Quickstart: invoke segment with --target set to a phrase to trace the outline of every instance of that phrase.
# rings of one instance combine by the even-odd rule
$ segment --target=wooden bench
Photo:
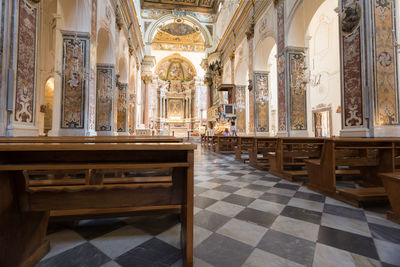
[[[171,137],[167,136],[95,136],[91,137],[83,136],[70,136],[66,137],[0,137],[0,143],[57,143],[176,143],[183,142],[182,138]]]
[[[268,155],[272,153],[273,155],[276,151],[277,141],[277,137],[257,137],[254,141],[254,145],[252,150],[250,150],[249,155],[249,165],[256,168],[260,170],[264,170],[270,166]]]
[[[0,261],[2,266],[32,266],[49,251],[49,243],[45,238],[49,216],[80,215],[96,211],[96,214],[153,211],[157,210],[168,211],[178,211],[181,215],[181,242],[184,266],[193,266],[193,166],[195,145],[183,143],[0,143],[0,229],[2,229],[0,239]]]
[[[283,138],[278,138],[276,142],[276,153],[268,153],[268,158],[270,167],[269,172],[272,174],[291,181],[301,178],[307,178],[307,170],[305,167],[305,160],[316,158],[320,158],[323,143],[325,139],[323,138],[309,138],[285,137]]]
[[[235,148],[237,145],[238,141],[238,137],[230,136],[216,136],[214,146],[213,144],[213,148],[214,152],[221,153],[233,153],[235,152]]]
[[[360,206],[362,202],[379,201],[384,201],[388,199],[381,180],[378,176],[378,172],[393,172],[395,169],[395,162],[394,158],[395,152],[395,144],[393,139],[381,138],[334,138],[325,140],[322,154],[320,159],[306,160],[308,170],[309,180],[308,188],[328,195],[354,205]],[[355,188],[338,187],[337,183],[337,179],[339,175],[346,176],[350,176],[355,184]]]
[[[398,223],[400,223],[400,173],[398,170],[397,172],[391,173],[382,173],[379,175],[383,182],[385,190],[388,196],[390,203],[392,207],[393,211],[388,211],[387,214],[387,218]]]
[[[249,160],[249,151],[252,151],[254,147],[255,139],[255,137],[245,136],[239,136],[238,139],[237,145],[235,151],[235,159],[242,162],[245,162]]]

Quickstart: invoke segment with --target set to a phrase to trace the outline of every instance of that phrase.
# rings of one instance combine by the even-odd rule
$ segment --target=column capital
[[[152,81],[152,73],[147,73],[143,72],[141,76],[141,79],[146,83],[150,83],[148,82]]]
[[[254,33],[255,23],[251,23],[249,28],[246,33],[247,40],[250,41],[254,38]]]

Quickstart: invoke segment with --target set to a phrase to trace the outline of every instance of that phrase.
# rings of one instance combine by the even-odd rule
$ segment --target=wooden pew
[[[378,176],[378,172],[393,172],[395,169],[395,162],[394,158],[395,152],[395,146],[394,139],[382,138],[332,138],[325,141],[321,158],[306,161],[308,170],[309,180],[308,188],[312,190],[320,192],[357,206],[360,206],[362,202],[379,201],[383,201],[387,199],[386,193],[383,187],[382,181]],[[337,177],[341,175],[346,176],[360,177],[359,182],[360,188],[341,188],[337,186]]]
[[[254,142],[254,146],[252,150],[250,150],[249,155],[249,165],[256,168],[260,170],[265,170],[265,168],[269,168],[270,165],[268,155],[272,153],[273,155],[276,151],[277,141],[277,137],[256,137]]]
[[[400,171],[396,171],[398,172],[390,173],[382,173],[379,175],[383,182],[385,190],[388,196],[393,211],[388,211],[387,214],[387,218],[395,222],[400,223]]]
[[[195,144],[182,143],[19,143],[0,143],[0,229],[2,229],[0,237],[0,258],[1,266],[33,266],[49,251],[49,243],[45,238],[49,215],[84,214],[88,211],[96,210],[100,213],[114,212],[138,212],[160,210],[179,210],[181,214],[181,241],[184,265],[193,266],[193,165]]]
[[[66,136],[64,137],[0,137],[0,143],[176,143],[183,142],[183,138],[179,138],[167,136],[95,136],[91,137],[83,136]]]
[[[247,136],[239,136],[238,139],[237,145],[235,151],[235,159],[239,161],[245,162],[249,160],[249,151],[252,151],[254,147],[255,141],[255,137]],[[243,156],[244,152],[247,156],[245,157]]]
[[[213,148],[214,152],[221,153],[234,153],[238,142],[238,137],[232,136],[216,136],[214,146],[213,144]]]
[[[325,139],[323,138],[311,138],[303,137],[299,138],[295,137],[285,137],[283,138],[278,138],[276,145],[276,153],[268,153],[268,158],[270,167],[269,172],[272,174],[291,181],[302,177],[307,178],[307,170],[305,167],[305,160],[315,158],[320,158],[323,143]]]

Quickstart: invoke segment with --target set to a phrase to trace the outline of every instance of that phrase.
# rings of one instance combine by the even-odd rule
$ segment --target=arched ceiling
[[[197,74],[195,68],[191,62],[187,58],[183,57],[178,54],[174,54],[168,57],[167,57],[160,62],[156,67],[155,72],[161,80],[168,81],[174,80],[187,81],[191,81]]]
[[[173,10],[182,9],[190,11],[199,12],[212,13],[216,13],[219,0],[141,0],[141,4],[142,8],[147,9],[154,9],[152,8],[161,9],[169,9]]]
[[[158,30],[154,37],[152,41],[152,48],[155,50],[183,51],[190,52],[205,52],[205,43],[199,27],[193,24],[189,25],[185,23],[181,18],[179,18],[172,21],[164,24],[158,27]]]

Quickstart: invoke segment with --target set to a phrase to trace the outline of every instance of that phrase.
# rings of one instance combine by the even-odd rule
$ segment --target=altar
[[[160,63],[156,70],[159,79],[157,96],[159,105],[158,106],[158,118],[156,122],[156,127],[163,133],[168,132],[171,136],[173,132],[175,136],[182,137],[187,136],[187,133],[198,127],[199,119],[197,118],[196,95],[196,87],[194,78],[196,74],[196,71],[193,65],[186,59],[176,54],[170,58]]]

